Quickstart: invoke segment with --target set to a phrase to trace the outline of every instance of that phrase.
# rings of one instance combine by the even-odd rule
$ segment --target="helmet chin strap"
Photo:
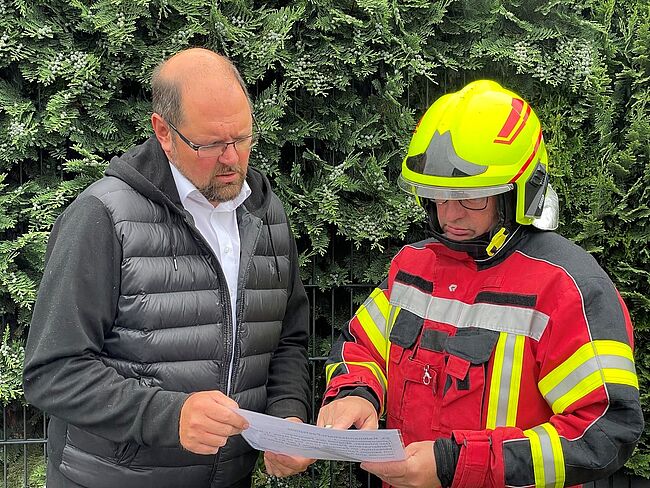
[[[486,253],[490,257],[494,256],[506,243],[510,234],[505,227],[501,227],[493,236],[485,249]]]
[[[433,202],[425,204],[424,207],[428,215],[430,228],[436,238],[447,247],[453,250],[465,252],[474,259],[478,261],[484,261],[493,258],[507,243],[516,233],[519,226],[514,223],[514,216],[513,209],[508,208],[509,204],[506,198],[512,198],[511,192],[504,194],[498,195],[497,202],[497,212],[498,216],[496,224],[492,230],[472,239],[461,241],[452,240],[445,236],[439,223],[438,219],[436,206]]]
[[[475,238],[463,241],[458,241],[450,239],[444,235],[441,231],[437,230],[431,224],[431,229],[436,239],[450,249],[467,253],[469,256],[478,261],[484,261],[493,258],[507,243],[516,232],[508,232],[505,227],[500,227],[497,232],[489,232]]]

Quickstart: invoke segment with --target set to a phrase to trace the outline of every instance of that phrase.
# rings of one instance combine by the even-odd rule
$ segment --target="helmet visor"
[[[401,174],[398,178],[398,186],[407,193],[419,196],[420,198],[424,198],[442,200],[462,200],[486,197],[504,193],[514,189],[514,185],[509,183],[501,185],[487,187],[465,188],[454,188],[430,186],[407,181],[406,181]]]

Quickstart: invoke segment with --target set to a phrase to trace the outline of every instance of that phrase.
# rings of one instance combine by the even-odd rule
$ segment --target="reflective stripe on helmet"
[[[505,123],[494,142],[502,144],[512,144],[524,127],[532,110],[529,105],[521,99],[517,98],[512,98],[512,109]]]

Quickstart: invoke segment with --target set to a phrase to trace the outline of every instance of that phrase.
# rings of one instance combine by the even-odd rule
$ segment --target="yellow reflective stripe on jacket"
[[[565,467],[563,451],[559,435],[551,423],[545,423],[532,429],[524,431],[524,435],[529,438],[530,443],[534,474],[536,488],[548,487],[559,488],[565,485]]]
[[[334,372],[338,366],[343,365],[348,369],[347,366],[352,365],[364,367],[370,370],[379,382],[382,388],[385,396],[387,389],[387,380],[385,375],[381,368],[377,364],[373,362],[353,362],[339,362],[326,365],[326,384],[329,384],[332,378]]]
[[[629,345],[620,342],[608,340],[598,340],[583,345],[571,356],[567,360],[541,379],[538,385],[541,392],[555,413],[562,413],[567,407],[606,383],[622,384],[638,388],[638,381],[635,369],[632,351]]]
[[[388,300],[381,289],[376,288],[356,312],[356,317],[375,348],[386,362],[387,357],[387,328],[390,306]]]
[[[490,387],[486,427],[492,429],[498,426],[515,426],[520,392],[520,384],[523,362],[523,357],[525,340],[524,336],[501,332],[495,349]]]
[[[390,306],[388,322],[387,337],[389,337],[398,315],[401,309],[400,307],[392,306]]]

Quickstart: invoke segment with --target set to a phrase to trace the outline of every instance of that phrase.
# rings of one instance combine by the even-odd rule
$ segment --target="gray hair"
[[[152,74],[151,80],[152,100],[152,111],[159,114],[163,119],[177,126],[182,124],[184,116],[182,108],[181,93],[181,87],[179,81],[162,75],[163,68],[167,59],[156,66]],[[253,104],[249,92],[241,75],[231,60],[222,55],[219,55],[231,69],[233,75],[246,96],[252,115],[253,111]]]

